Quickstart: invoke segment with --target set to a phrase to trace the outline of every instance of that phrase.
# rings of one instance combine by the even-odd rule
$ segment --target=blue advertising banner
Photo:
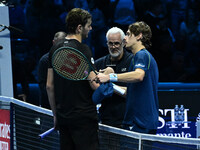
[[[159,120],[159,124],[157,132],[157,135],[164,136],[178,137],[191,138],[195,138],[197,137],[196,132],[196,123],[199,112],[200,114],[199,103],[200,95],[200,91],[191,91],[193,90],[185,91],[173,91],[167,90],[169,91],[159,91],[158,96],[159,94]],[[182,104],[184,107],[183,116],[183,120],[181,121],[176,121],[175,114],[175,105],[181,106]]]

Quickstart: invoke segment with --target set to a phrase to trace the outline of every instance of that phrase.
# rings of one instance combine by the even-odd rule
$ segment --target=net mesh
[[[0,109],[9,109],[10,111],[10,129],[11,149],[16,150],[59,150],[59,136],[57,132],[53,132],[47,136],[43,139],[39,139],[39,134],[40,134],[53,127],[53,119],[51,111],[43,108],[26,103],[23,102],[12,98],[0,97]]]
[[[100,150],[150,150],[198,150],[197,146],[198,144],[199,146],[200,142],[198,139],[192,139],[169,137],[162,137],[160,136],[143,134],[129,131],[100,124],[99,128]]]
[[[81,80],[86,79],[89,74],[90,70],[90,67],[87,61],[83,55],[78,51],[74,49],[70,48],[61,48],[57,50],[56,50],[54,54],[53,53],[52,63],[54,70],[60,75],[65,78],[73,80]]]
[[[16,134],[14,137],[16,145],[17,146],[21,149],[27,148],[28,147],[30,149],[42,149],[40,150],[46,149],[44,150],[51,149],[59,149],[59,138],[57,133],[55,132],[49,135],[45,138],[41,140],[38,136],[38,135],[47,130],[51,127],[53,127],[53,122],[52,117],[47,115],[36,112],[30,109],[26,108],[16,105],[14,105],[13,114],[13,118],[15,121],[15,127],[12,129],[14,129]]]
[[[60,145],[59,144],[59,136],[58,132],[54,131],[42,139],[39,138],[39,134],[44,132],[53,127],[53,119],[51,111],[40,107],[36,106],[11,98],[4,97],[0,96],[0,109],[10,109],[11,119],[11,149],[18,150],[58,150]],[[200,144],[200,140],[192,138],[168,137],[164,137],[153,135],[142,134],[121,129],[101,124],[99,124],[99,150],[197,150]]]

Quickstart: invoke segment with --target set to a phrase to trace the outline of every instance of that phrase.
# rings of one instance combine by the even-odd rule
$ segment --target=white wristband
[[[113,73],[109,74],[109,75],[111,83],[112,82],[117,82],[118,80],[117,74]]]

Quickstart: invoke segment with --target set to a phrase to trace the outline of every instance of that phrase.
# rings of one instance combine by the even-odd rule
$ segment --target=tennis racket
[[[54,70],[61,76],[69,80],[73,80],[77,81],[82,80],[87,80],[87,78],[91,71],[94,71],[95,74],[97,74],[91,64],[85,56],[84,54],[83,54],[78,50],[74,48],[70,47],[61,47],[55,51],[52,57],[52,65]]]
[[[60,48],[59,48],[53,53],[52,58],[52,65],[54,70],[61,76],[69,80],[79,81],[82,80],[88,80],[87,78],[92,70],[97,76],[97,72],[94,69],[91,64],[88,60],[85,55],[78,50],[74,48],[70,47],[62,47]],[[113,88],[118,92],[123,95],[125,92],[125,90],[120,88],[119,88],[113,84],[114,85]]]

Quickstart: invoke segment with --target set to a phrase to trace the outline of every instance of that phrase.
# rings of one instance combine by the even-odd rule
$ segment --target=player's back
[[[61,114],[59,116],[61,117],[70,119],[71,118],[85,118],[83,117],[89,118],[87,117],[96,119],[96,107],[92,101],[92,97],[93,91],[90,86],[89,81],[85,80],[76,81],[67,79],[61,76],[54,71],[54,85],[55,95],[57,106],[57,114]],[[71,47],[78,50],[79,51],[85,55],[88,59],[92,59],[92,54],[88,46],[79,42],[78,41],[73,39],[71,40],[66,40],[65,38],[65,40],[59,43],[54,47],[53,46],[50,52],[50,61],[54,52],[59,48],[64,46],[65,47]],[[76,62],[71,62],[74,63],[74,67],[73,65],[70,67],[74,68],[77,66],[75,66]],[[69,57],[71,56],[66,56]]]

